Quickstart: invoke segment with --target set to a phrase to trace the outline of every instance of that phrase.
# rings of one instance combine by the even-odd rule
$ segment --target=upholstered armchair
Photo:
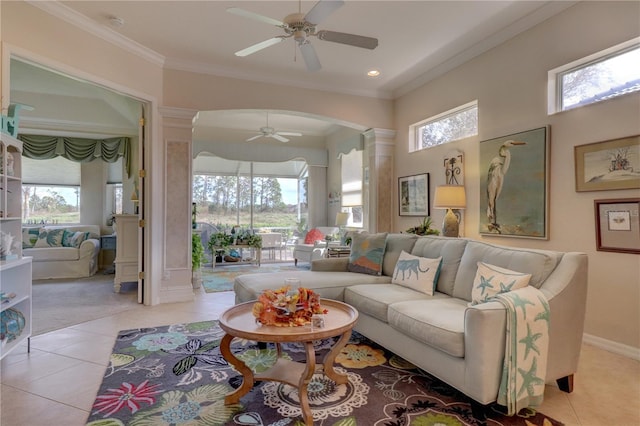
[[[298,261],[310,262],[317,259],[324,258],[327,246],[327,240],[325,239],[327,235],[333,235],[339,233],[339,228],[335,227],[317,227],[310,231],[305,239],[303,243],[295,244],[293,252],[294,263],[297,267]],[[314,233],[314,230],[320,231]]]

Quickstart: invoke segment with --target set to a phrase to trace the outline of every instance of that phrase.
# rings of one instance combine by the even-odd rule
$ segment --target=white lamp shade
[[[335,225],[339,227],[347,225],[349,217],[349,213],[347,212],[339,212],[336,214]]]
[[[448,208],[457,209],[464,209],[466,206],[466,196],[464,186],[460,185],[442,185],[436,187],[434,199],[434,208],[444,209]]]

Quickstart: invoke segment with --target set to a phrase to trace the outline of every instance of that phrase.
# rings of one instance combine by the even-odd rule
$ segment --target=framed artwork
[[[640,135],[628,137],[582,145],[574,147],[575,171],[575,186],[577,192],[588,191],[628,189],[640,189]]]
[[[480,195],[479,234],[509,237],[548,239],[549,169],[549,126],[535,129],[483,141],[480,144]]]
[[[429,195],[429,173],[421,174],[403,177],[398,178],[399,212],[399,216],[429,216],[430,212],[429,208],[430,204]]]
[[[596,238],[596,250],[603,251],[640,254],[640,198],[629,198],[627,199],[612,199],[594,200],[595,214]]]

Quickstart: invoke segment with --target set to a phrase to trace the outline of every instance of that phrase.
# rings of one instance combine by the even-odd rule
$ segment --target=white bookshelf
[[[6,299],[0,303],[1,326],[0,345],[0,359],[9,353],[16,347],[25,341],[29,344],[32,331],[32,266],[30,257],[22,257],[22,194],[21,165],[22,143],[18,140],[4,133],[0,133],[0,232],[13,236],[10,255],[0,257],[0,291]],[[16,328],[21,331],[15,333]]]

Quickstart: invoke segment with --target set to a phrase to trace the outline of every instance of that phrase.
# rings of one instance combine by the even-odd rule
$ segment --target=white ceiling
[[[298,12],[299,3],[295,1],[30,1],[31,4],[133,52],[166,68],[189,70],[217,75],[389,99],[399,96],[576,3],[569,1],[348,1],[318,25],[318,29],[345,32],[377,38],[379,42],[377,49],[369,50],[311,38],[323,69],[309,73],[291,38],[246,57],[236,57],[234,52],[284,33],[281,28],[228,13],[227,8],[236,7],[280,20],[290,13]],[[202,126],[202,134],[218,129],[237,134],[239,140],[257,134],[258,129],[266,125],[266,112],[257,111],[200,113],[196,126]],[[76,96],[88,105],[87,99],[113,109],[124,106],[100,91],[91,94],[84,90],[55,90],[42,83],[29,82],[26,74],[15,93],[12,80],[12,98],[32,105],[40,94],[55,94],[69,98]],[[323,137],[340,127],[335,123],[329,123],[310,117],[270,111],[270,126],[282,131],[298,131],[313,137]],[[308,12],[316,1],[301,1],[302,13]],[[119,120],[124,109],[101,115]],[[49,110],[28,114],[46,121]],[[366,72],[374,67],[382,73],[376,78],[367,77]],[[118,28],[110,23],[112,17],[122,18],[124,25]],[[298,142],[305,138],[292,137],[291,143]],[[54,121],[64,122],[66,118],[56,117]]]

